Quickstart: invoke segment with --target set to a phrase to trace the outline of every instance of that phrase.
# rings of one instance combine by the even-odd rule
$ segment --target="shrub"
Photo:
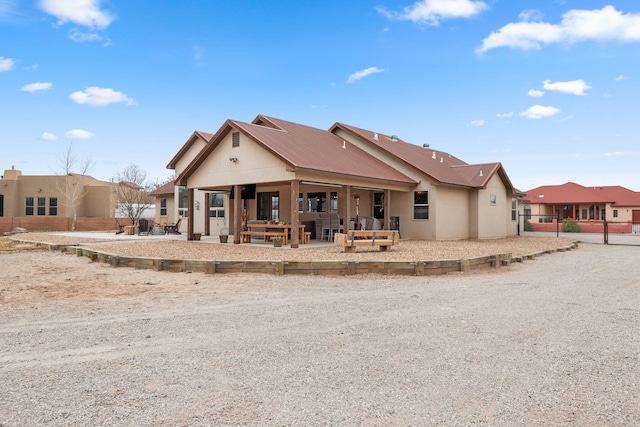
[[[570,218],[568,218],[563,220],[561,231],[564,232],[577,233],[581,232],[579,224],[574,220]]]
[[[525,218],[524,221],[524,231],[527,232],[533,232],[534,230],[533,226],[532,225],[529,220],[530,219]]]

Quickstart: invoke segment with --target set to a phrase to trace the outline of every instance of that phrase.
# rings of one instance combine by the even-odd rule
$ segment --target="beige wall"
[[[436,224],[436,240],[446,240],[465,239],[469,237],[469,218],[470,214],[469,207],[469,190],[465,188],[446,187],[442,186],[437,188],[437,202],[434,211],[434,215]]]
[[[507,236],[507,224],[511,219],[506,217],[507,210],[511,207],[511,197],[507,197],[506,188],[503,183],[498,174],[495,174],[488,183],[486,189],[478,190],[476,203],[478,215],[477,216],[477,236],[469,236],[473,238],[483,239],[500,238]],[[495,203],[492,203],[492,196],[495,196]]]

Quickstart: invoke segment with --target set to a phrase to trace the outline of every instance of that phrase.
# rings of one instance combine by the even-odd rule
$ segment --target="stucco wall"
[[[437,189],[437,200],[435,204],[435,208],[434,215],[436,219],[436,240],[448,240],[465,239],[469,237],[469,190],[461,188],[447,187],[442,186]]]
[[[478,191],[477,210],[478,208],[478,230],[477,239],[504,238],[507,234],[507,221],[506,214],[507,210],[511,205],[511,197],[507,198],[506,189],[498,174],[495,174],[488,183],[486,188]],[[495,203],[492,203],[492,196],[495,196]]]

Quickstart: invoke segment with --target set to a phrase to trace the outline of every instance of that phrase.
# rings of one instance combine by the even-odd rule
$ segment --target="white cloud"
[[[114,19],[114,17],[106,11],[100,10],[100,4],[101,0],[40,0],[40,8],[45,12],[58,18],[58,23],[62,25],[68,22],[91,28],[107,28]]]
[[[347,81],[349,83],[354,83],[354,82],[359,80],[372,74],[385,72],[386,70],[378,68],[379,67],[370,67],[368,68],[354,73],[350,75]]]
[[[13,59],[0,56],[0,72],[8,71],[14,68],[15,66]]]
[[[94,106],[105,106],[114,103],[125,103],[128,105],[135,105],[135,101],[122,92],[115,91],[111,88],[89,87],[83,91],[76,91],[69,96],[70,99],[79,104],[86,104]]]
[[[42,140],[51,141],[57,140],[59,138],[56,135],[48,132],[44,132],[41,136],[41,138]]]
[[[471,121],[471,125],[475,127],[480,127],[484,126],[485,122],[486,121],[479,119],[481,120],[475,120]]]
[[[45,91],[49,90],[52,86],[52,83],[47,82],[45,83],[38,82],[34,83],[28,84],[21,88],[21,91],[24,91],[32,93],[39,91]]]
[[[506,113],[500,113],[496,114],[496,117],[501,119],[505,118],[509,118],[512,117],[514,113],[513,112],[510,112]]]
[[[546,80],[542,83],[545,90],[553,91],[557,91],[562,93],[566,93],[581,96],[585,96],[585,90],[592,88],[583,81],[585,80],[577,80],[565,82],[556,82],[552,84],[550,80]]]
[[[640,41],[640,14],[624,14],[610,5],[598,10],[571,10],[565,13],[560,24],[554,24],[543,22],[534,22],[524,21],[507,24],[484,39],[478,53],[484,53],[491,49],[502,47],[518,48],[523,50],[540,49],[544,44],[561,43],[571,44],[589,40],[606,41],[636,42]]]
[[[522,21],[537,21],[541,20],[543,17],[542,11],[541,13],[540,11],[533,9],[529,10],[526,10],[520,13],[518,16]]]
[[[622,75],[620,75],[615,78],[615,81],[620,81],[629,79],[628,78],[628,76]]]
[[[528,91],[528,96],[533,97],[541,97],[543,96],[545,92],[543,91],[541,91],[532,89]]]
[[[109,46],[111,43],[109,38],[105,38],[98,34],[90,32],[82,32],[76,29],[69,30],[69,39],[79,43],[94,42],[103,42],[103,46]]]
[[[456,18],[468,18],[478,14],[489,7],[484,1],[476,0],[421,0],[406,8],[401,12],[391,12],[384,8],[378,6],[377,11],[390,19],[407,20],[414,22],[435,26],[439,25],[441,20]]]
[[[550,106],[535,105],[522,112],[518,114],[521,116],[530,119],[541,119],[547,117],[551,117],[560,112],[560,110],[554,107]]]
[[[88,131],[79,129],[74,129],[69,131],[65,134],[66,139],[67,138],[74,139],[88,139],[96,135]]]

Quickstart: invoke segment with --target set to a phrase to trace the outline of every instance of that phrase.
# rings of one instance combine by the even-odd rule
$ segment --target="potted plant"
[[[282,247],[283,243],[283,241],[282,237],[277,236],[272,238],[273,246],[276,247]]]
[[[219,236],[220,243],[227,243],[228,241],[228,236],[229,232],[228,228],[224,228],[222,229],[221,230]]]

